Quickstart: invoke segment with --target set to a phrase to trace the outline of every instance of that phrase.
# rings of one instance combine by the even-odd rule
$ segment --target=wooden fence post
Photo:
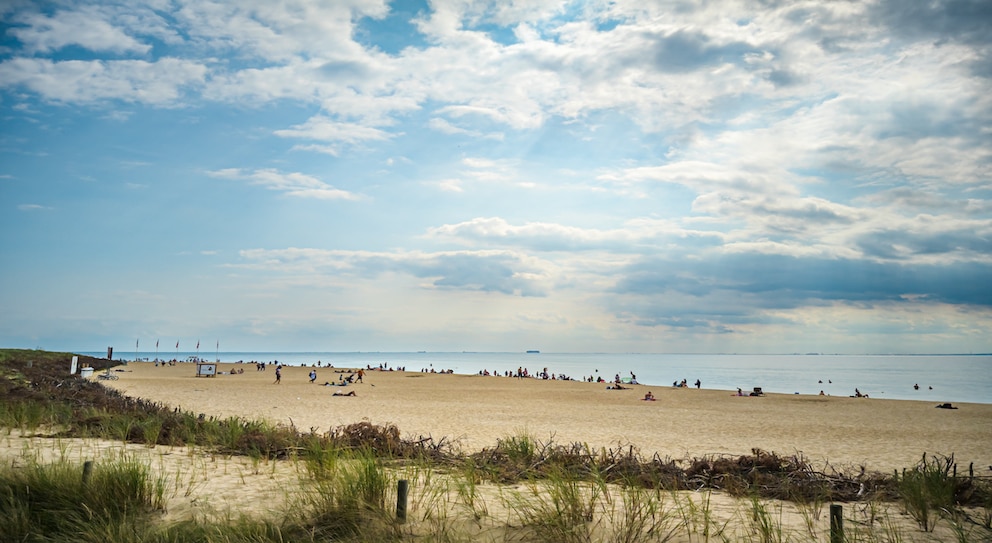
[[[84,485],[88,484],[90,478],[91,478],[94,461],[89,460],[84,462],[82,476],[82,481]]]
[[[843,509],[841,505],[837,504],[831,504],[830,509],[830,543],[844,543],[843,514]]]
[[[409,485],[407,480],[402,479],[398,481],[397,494],[396,516],[399,522],[404,523],[407,517],[407,502]]]

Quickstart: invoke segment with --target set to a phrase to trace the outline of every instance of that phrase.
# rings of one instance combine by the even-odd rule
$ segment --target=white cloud
[[[428,123],[428,127],[439,132],[450,135],[462,135],[472,138],[483,139],[502,140],[505,138],[505,134],[501,132],[494,132],[486,133],[476,130],[471,130],[459,127],[444,119],[439,117],[433,117]]]
[[[252,185],[261,186],[270,190],[278,191],[294,197],[330,200],[356,200],[360,198],[357,194],[336,188],[312,176],[296,172],[292,173],[282,173],[272,169],[266,169],[250,171],[234,168],[207,172],[211,176],[217,178],[248,181]]]
[[[631,219],[620,228],[605,230],[542,222],[530,222],[520,225],[513,225],[501,217],[487,217],[430,228],[426,234],[430,237],[450,240],[476,247],[480,242],[489,246],[510,247],[521,250],[558,251],[568,252],[587,251],[642,254],[663,247],[669,247],[681,240],[707,238],[717,241],[723,238],[722,233],[683,228],[672,221],[652,219]]]
[[[425,182],[426,185],[435,187],[442,191],[449,192],[460,193],[464,192],[462,185],[462,181],[459,179],[443,179],[443,180],[431,182]]]
[[[150,51],[151,46],[137,40],[109,21],[113,14],[109,9],[96,6],[84,6],[74,11],[59,10],[50,15],[34,12],[20,13],[14,20],[22,26],[8,28],[8,33],[23,43],[28,52],[44,53],[61,49],[67,46],[73,45],[94,51],[107,51],[115,53],[132,53],[143,54]]]
[[[382,141],[390,139],[394,135],[379,129],[354,123],[336,121],[325,116],[316,116],[309,119],[304,123],[285,129],[275,131],[276,135],[288,138],[305,139],[348,144],[352,145],[372,141]]]
[[[0,63],[0,87],[24,87],[48,100],[67,103],[84,103],[111,100],[118,100],[164,106],[176,103],[181,97],[183,88],[197,86],[203,82],[207,69],[198,63],[174,58],[167,58],[152,62],[141,60],[95,61],[58,61],[17,57]]]

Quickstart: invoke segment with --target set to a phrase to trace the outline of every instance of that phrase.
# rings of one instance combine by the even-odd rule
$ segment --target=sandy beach
[[[840,397],[768,394],[762,397],[738,397],[730,392],[638,385],[629,390],[608,390],[606,384],[483,376],[367,371],[363,382],[348,387],[322,386],[325,382],[337,383],[341,369],[284,366],[281,383],[276,385],[274,367],[259,373],[253,364],[220,364],[217,377],[196,377],[194,364],[156,367],[152,362],[132,362],[115,373],[120,380],[104,382],[128,394],[208,416],[257,418],[322,432],[337,426],[361,421],[396,425],[405,437],[428,436],[450,440],[466,452],[494,445],[499,437],[526,434],[540,440],[561,443],[583,442],[593,447],[635,446],[646,457],[656,453],[677,459],[717,454],[749,454],[753,447],[786,455],[801,453],[817,467],[827,465],[846,470],[865,465],[869,470],[886,471],[915,465],[923,454],[954,454],[961,471],[974,462],[975,475],[992,475],[992,404],[954,404],[959,409],[939,409],[927,402]],[[312,368],[318,372],[317,383],[311,385],[308,375]],[[336,392],[356,391],[353,397],[332,396]],[[649,389],[657,401],[642,400]],[[243,374],[227,373],[242,368]]]

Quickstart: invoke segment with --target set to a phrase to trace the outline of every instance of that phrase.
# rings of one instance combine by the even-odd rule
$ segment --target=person
[[[825,396],[825,394],[823,390],[822,389],[819,393],[820,396]]]
[[[651,391],[649,391],[645,394],[644,399],[646,401],[655,401],[655,397]]]
[[[737,389],[737,396],[740,397],[744,396],[741,388],[739,386]]]
[[[363,369],[359,369],[357,373],[357,382],[364,382],[363,379],[365,373]]]
[[[701,386],[701,381],[698,379],[697,379],[694,384],[695,384],[695,386],[698,390]]]
[[[346,393],[340,392],[336,392],[331,395],[333,396],[357,396],[356,392],[353,390]]]
[[[281,365],[276,366],[275,375],[275,380],[274,384],[281,384]]]
[[[310,383],[313,384],[317,378],[317,374],[315,370],[311,370],[310,374],[309,372]]]

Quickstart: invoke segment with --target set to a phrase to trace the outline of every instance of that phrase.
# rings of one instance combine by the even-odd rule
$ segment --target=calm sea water
[[[523,367],[533,374],[547,369],[549,373],[578,379],[601,376],[611,382],[617,373],[626,379],[635,374],[639,383],[654,386],[671,386],[674,381],[687,380],[690,385],[699,379],[703,388],[734,391],[739,387],[746,391],[760,386],[765,392],[810,394],[853,395],[856,388],[872,397],[920,400],[937,403],[950,402],[992,403],[992,356],[952,355],[752,355],[692,354],[438,353],[431,352],[409,353],[248,352],[200,352],[202,358],[227,362],[278,362],[290,365],[330,364],[336,367],[386,366],[410,371],[451,370],[460,374],[475,374],[484,370],[501,373]],[[114,359],[155,359],[155,352],[128,353],[117,351]],[[158,352],[158,358],[184,360],[194,352]],[[105,357],[106,352],[87,352],[82,354]]]

